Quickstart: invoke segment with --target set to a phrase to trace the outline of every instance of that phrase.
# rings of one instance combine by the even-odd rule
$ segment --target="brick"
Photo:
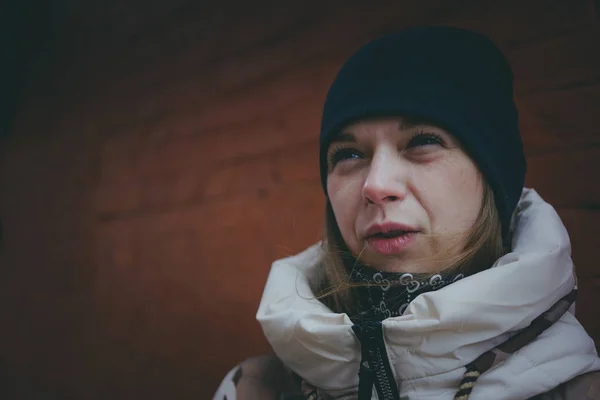
[[[453,25],[481,32],[488,35],[504,49],[526,42],[534,41],[547,36],[557,35],[567,30],[577,29],[592,26],[595,22],[588,0],[578,0],[567,2],[559,0],[540,0],[528,1],[525,7],[522,1],[504,1],[500,7],[492,7],[489,2],[468,2],[462,7],[450,6],[438,15],[427,19],[428,23]]]
[[[319,139],[315,134],[315,139],[311,141],[298,145],[290,146],[283,148],[275,154],[273,163],[274,173],[278,181],[285,183],[290,182],[314,181],[320,179],[319,170]]]
[[[136,149],[136,168],[142,176],[154,176],[169,172],[180,172],[188,170],[214,170],[220,162],[233,162],[239,158],[247,158],[271,152],[303,142],[308,138],[317,138],[320,115],[320,104],[317,100],[306,103],[295,103],[283,109],[276,109],[269,115],[250,116],[242,117],[251,119],[243,120],[241,115],[235,113],[229,121],[221,121],[223,125],[210,128],[203,128],[201,118],[191,116],[187,114],[177,114],[163,121],[156,129],[170,132],[162,140],[147,140]],[[181,128],[177,119],[182,117],[185,122]]]
[[[221,202],[187,211],[175,211],[158,216],[147,216],[136,223],[135,246],[135,269],[118,267],[119,251],[113,248],[110,253],[110,264],[118,275],[121,270],[129,276],[114,278],[116,282],[130,282],[134,279],[137,285],[152,285],[156,282],[169,282],[193,291],[196,279],[200,279],[208,288],[206,293],[229,293],[240,300],[240,295],[234,292],[239,285],[255,287],[256,291],[247,292],[251,302],[257,300],[277,246],[294,244],[298,250],[316,240],[320,232],[321,202],[320,187],[317,182],[310,187],[300,186],[273,191],[266,199],[239,198],[226,202]],[[121,222],[121,228],[112,230],[114,237],[105,239],[114,246],[132,242],[132,232]],[[232,277],[222,281],[218,272],[226,269],[237,271]],[[131,260],[130,250],[126,247],[120,250],[124,254],[122,260]],[[294,201],[286,202],[286,192]],[[210,271],[214,271],[215,275],[206,275]],[[231,246],[236,248],[236,252],[231,252]],[[305,218],[312,214],[315,218]],[[257,275],[257,269],[263,271]]]
[[[108,217],[112,215],[130,212],[139,208],[141,203],[141,197],[139,184],[134,181],[125,183],[112,185],[108,184],[102,185],[95,190],[94,197],[94,209],[97,214]]]
[[[96,212],[103,215],[129,212],[138,209],[142,203],[142,188],[136,162],[136,148],[139,139],[136,135],[120,132],[103,138],[99,170],[99,181],[93,193],[93,202]]]
[[[99,266],[103,269],[110,270],[130,269],[134,267],[135,261],[133,253],[134,247],[134,238],[139,234],[134,222],[124,219],[98,224],[95,230],[95,258]]]
[[[207,300],[223,296],[241,304],[251,304],[257,307],[271,263],[268,247],[272,244],[264,242],[264,224],[259,223],[254,225],[246,224],[236,228],[215,230],[211,235],[203,237],[200,246],[202,250],[199,260],[212,260],[209,264],[201,261],[197,267],[199,280],[205,285],[201,292],[201,298]]]
[[[553,151],[563,151],[600,143],[598,136],[594,129],[589,128],[596,124],[595,117],[596,106],[600,101],[600,85],[591,85],[586,87],[543,93],[533,96],[523,96],[516,99],[517,104],[521,117],[520,125],[522,130],[524,144],[527,151],[531,153]]]
[[[126,186],[131,184],[139,179],[139,175],[134,168],[135,164],[130,160],[122,158],[105,158],[101,161],[100,170],[100,178],[98,184],[98,189],[101,189],[105,187],[120,186]]]
[[[103,158],[129,159],[135,156],[135,149],[140,143],[140,126],[135,130],[122,129],[125,127],[115,127],[116,129],[109,132],[104,132],[101,136],[101,140],[100,145]]]
[[[116,48],[98,54],[100,65],[107,64],[105,70],[118,72],[124,75],[106,75],[97,83],[115,82],[110,89],[118,89],[126,93],[142,94],[139,100],[148,105],[148,87],[154,88],[162,84],[163,97],[168,97],[170,105],[181,100],[181,92],[193,82],[200,82],[203,94],[208,96],[230,90],[239,84],[272,74],[276,69],[299,63],[308,54],[314,54],[314,47],[322,51],[325,43],[322,38],[335,32],[332,25],[337,23],[348,13],[348,8],[338,8],[333,5],[319,4],[320,13],[325,13],[328,7],[334,18],[319,18],[303,3],[277,6],[271,5],[265,9],[253,7],[250,14],[257,13],[255,17],[239,14],[235,17],[228,13],[227,23],[215,26],[223,29],[210,35],[212,41],[206,41],[206,32],[198,31],[198,20],[190,21],[189,26],[196,27],[178,35],[177,29],[181,29],[181,24],[173,25],[156,40],[152,41],[153,45],[137,48],[131,43],[125,52]],[[164,83],[164,59],[169,59],[169,69],[179,77],[182,84]],[[365,19],[361,9],[351,15],[353,27],[360,26],[355,23]],[[214,49],[212,54],[202,52],[201,45],[209,45]],[[347,43],[347,34],[339,32],[340,43]],[[236,29],[231,32],[225,27],[235,23]],[[142,61],[148,67],[141,71],[138,66]],[[164,48],[163,52],[156,52],[157,47]],[[165,37],[177,41],[171,44]],[[385,11],[381,9],[377,12],[382,16]],[[370,24],[375,24],[377,19],[372,19]],[[102,86],[96,90],[107,91]],[[304,31],[307,26],[311,32]],[[320,23],[315,24],[316,17]]]
[[[343,60],[337,60],[317,59],[296,67],[277,79],[269,78],[256,83],[252,86],[215,99],[205,106],[198,114],[203,121],[202,125],[205,129],[228,124],[233,119],[244,121],[253,119],[258,115],[268,115],[276,117],[273,111],[310,99],[320,98],[321,105],[324,100],[327,90]]]
[[[572,245],[572,255],[576,268],[577,274],[580,279],[584,280],[590,277],[600,276],[600,267],[596,259],[598,251],[597,238],[600,232],[600,212],[592,210],[572,209],[558,209],[559,214],[568,231]]]
[[[203,171],[196,171],[192,170],[175,173],[167,173],[160,176],[146,177],[140,179],[140,208],[145,210],[171,208],[179,205],[200,202],[203,196],[203,188],[207,173]]]
[[[556,152],[560,150],[578,146],[577,142],[565,142],[559,137],[560,133],[558,129],[554,126],[546,123],[544,119],[536,114],[544,111],[543,110],[537,111],[532,110],[520,105],[518,98],[516,102],[519,113],[519,127],[523,144],[523,148],[526,156],[536,155],[542,153]]]
[[[409,23],[412,15],[425,13],[424,8],[413,5],[403,5],[401,14],[392,16],[388,7],[379,9],[368,6],[368,13],[362,6],[356,5],[352,8],[336,9],[335,18],[326,19],[321,16],[317,23],[308,23],[301,29],[293,31],[283,40],[275,40],[262,47],[243,52],[237,60],[235,56],[227,60],[232,65],[216,65],[203,74],[203,92],[214,90],[219,95],[226,94],[225,98],[214,98],[203,107],[204,112],[210,120],[218,119],[217,126],[230,119],[232,115],[227,111],[233,109],[237,112],[249,110],[254,116],[254,108],[262,106],[263,100],[268,101],[264,110],[271,110],[270,101],[274,99],[277,103],[300,97],[315,88],[323,97],[335,74],[343,62],[362,42],[379,33],[383,19],[392,20],[397,24],[399,18]],[[177,102],[179,88],[171,88],[169,97]],[[249,88],[260,88],[260,93],[253,93]],[[225,108],[220,105],[221,100],[229,104]],[[231,79],[223,79],[224,74],[231,74]],[[329,38],[324,42],[323,37]],[[223,111],[226,115],[220,116]]]
[[[139,261],[136,257],[135,248],[135,238],[141,233],[133,220],[114,220],[96,225],[93,255],[96,267],[92,286],[92,292],[97,306],[101,307],[108,302],[119,301],[115,296],[123,298],[130,292],[134,283],[131,278],[132,271],[139,270]],[[121,308],[130,303],[123,301]]]
[[[290,98],[294,102],[299,93],[311,93],[311,96],[318,98],[322,101],[326,88],[343,60],[341,56],[333,58],[328,59],[317,59],[308,65],[302,65],[301,69],[265,82],[258,89],[247,91],[247,95],[239,91],[227,96],[221,100],[217,99],[207,106],[203,108],[203,112],[196,116],[196,130],[205,131],[204,135],[211,136],[210,130],[218,126],[228,125],[233,117],[229,110],[236,110],[235,119],[240,120],[250,119],[259,114],[263,115],[273,108],[273,104],[277,104],[278,108],[282,103],[282,99]],[[321,84],[315,86],[314,76],[323,76],[324,71],[331,71],[325,73],[327,77]],[[224,139],[221,141],[227,143],[231,142],[231,136],[226,132],[219,132],[219,136]],[[306,91],[307,87],[319,88],[316,92],[310,90]],[[290,86],[294,81],[298,81],[294,88]],[[311,76],[310,80],[302,76]],[[329,66],[324,70],[323,65]],[[173,158],[178,157],[174,154]],[[317,92],[321,94],[316,96]]]
[[[545,199],[557,208],[578,208],[597,207],[600,202],[600,186],[596,184],[595,178],[600,170],[600,148],[591,147],[589,148],[559,153],[539,154],[528,158],[528,170],[526,178],[526,186],[535,188]]]
[[[595,277],[582,280],[579,281],[579,287],[578,296],[576,304],[576,315],[578,319],[582,324],[589,334],[595,341],[597,349],[600,345],[600,320],[598,317],[598,293],[600,293],[600,276]]]
[[[343,9],[336,9],[333,15],[321,19],[318,23],[308,24],[301,29],[297,29],[296,34],[286,38],[287,49],[293,49],[294,53],[304,58],[320,54],[337,54],[345,56],[344,51],[351,51],[347,44],[352,43],[354,47],[379,34],[382,30],[397,29],[403,26],[410,25],[420,20],[431,23],[453,24],[482,31],[497,37],[501,42],[512,42],[529,37],[537,37],[574,27],[591,26],[593,21],[588,1],[582,0],[566,3],[555,0],[538,0],[528,4],[529,8],[524,10],[521,2],[515,1],[505,2],[492,8],[487,2],[469,2],[462,6],[454,4],[450,7],[442,2],[432,1],[427,3],[419,2],[405,2],[401,4],[391,2],[375,7],[369,4],[354,4]],[[510,21],[511,29],[506,31],[506,21]],[[275,46],[271,54],[280,54]],[[328,41],[323,41],[323,37],[327,37]]]
[[[277,66],[276,53],[298,50],[277,46],[288,41],[290,36],[301,30],[307,24],[311,24],[335,6],[319,4],[320,14],[316,15],[305,2],[291,2],[284,5],[276,3],[260,6],[255,4],[247,8],[240,4],[225,12],[222,5],[208,10],[206,5],[201,6],[188,4],[184,7],[168,5],[158,6],[165,11],[158,14],[151,12],[128,11],[137,15],[135,25],[126,20],[116,20],[111,30],[104,29],[99,36],[106,41],[107,34],[118,37],[110,48],[96,54],[99,63],[108,59],[119,63],[118,71],[134,76],[126,83],[131,91],[137,91],[157,81],[165,81],[158,68],[147,68],[141,71],[137,67],[141,61],[148,66],[157,65],[165,59],[169,59],[169,65],[179,77],[202,76],[219,90],[231,82],[246,81],[258,73],[262,75]],[[254,63],[247,56],[275,46],[275,51],[269,51],[272,63]],[[156,46],[163,49],[160,54],[156,52]],[[236,30],[229,30],[227,26],[235,26]],[[129,36],[138,40],[128,40]],[[212,67],[207,72],[206,66]]]
[[[152,357],[157,357],[183,361],[191,345],[195,352],[213,351],[221,346],[228,346],[229,350],[223,354],[240,355],[232,350],[229,336],[206,330],[206,321],[214,321],[216,326],[226,327],[232,312],[240,315],[239,323],[254,322],[253,318],[270,263],[264,256],[264,246],[260,246],[260,235],[250,233],[258,225],[247,224],[251,230],[226,228],[211,229],[211,234],[200,237],[195,233],[182,231],[165,234],[141,231],[142,235],[137,235],[138,268],[115,271],[111,286],[105,286],[103,296],[106,300],[101,307],[105,329],[118,337],[122,347]],[[247,337],[247,342],[265,343],[256,325]],[[202,343],[211,343],[210,348],[197,347],[198,340]],[[245,345],[241,345],[241,351],[249,351]],[[220,307],[214,307],[216,298]],[[235,247],[236,251],[231,251],[231,246]]]
[[[127,72],[126,76],[106,76],[102,79],[95,78],[100,85],[126,93],[139,94],[136,98],[123,98],[124,103],[135,104],[140,109],[156,109],[158,100],[150,95],[160,89],[162,99],[174,109],[194,103],[197,109],[201,107],[195,99],[205,99],[201,104],[211,108],[210,94],[229,91],[261,76],[266,77],[274,72],[273,65],[283,68],[301,63],[308,58],[324,54],[335,54],[336,66],[361,43],[387,29],[396,28],[421,20],[435,22],[440,9],[445,9],[436,2],[426,4],[414,2],[400,6],[394,3],[386,4],[377,9],[370,5],[355,5],[341,9],[331,6],[332,14],[316,23],[299,23],[303,28],[294,31],[279,18],[267,19],[268,23],[260,24],[254,19],[240,18],[241,24],[249,29],[246,35],[236,29],[236,35],[225,35],[233,40],[222,47],[245,49],[247,55],[256,54],[253,58],[244,58],[238,62],[241,70],[256,71],[242,76],[237,80],[219,79],[219,71],[228,71],[222,64],[213,64],[208,72],[200,68],[207,63],[205,59],[193,57],[197,50],[187,51],[164,42],[152,41],[153,46],[147,46],[149,53],[165,56],[165,52],[156,52],[156,46],[167,49],[176,48],[179,54],[186,54],[178,64],[190,64],[187,74],[182,74],[173,63],[167,64],[183,83],[179,86],[172,83],[159,89],[157,85],[164,84],[165,69],[164,62],[145,62],[146,66],[156,66],[143,69],[153,72],[157,77],[155,82],[141,81],[136,86],[131,86],[141,75],[138,66],[141,59],[138,52],[137,64],[130,59],[132,71],[128,72],[123,63],[114,65],[121,59],[128,59],[121,54],[101,53],[101,60],[110,60],[111,70]],[[490,29],[506,34],[506,20],[511,22],[510,34],[513,39],[522,37],[527,33],[550,30],[554,31],[570,27],[584,25],[589,22],[589,4],[583,1],[563,2],[538,0],[529,7],[536,12],[536,19],[523,11],[521,2],[503,3],[501,7],[495,4],[494,13],[486,12],[488,5],[471,4],[466,8],[459,8],[453,13],[443,15],[439,22],[453,22],[459,25],[467,25],[476,20],[484,32]],[[276,40],[270,41],[264,39],[274,35],[285,26],[290,30],[282,45]],[[186,95],[196,81],[205,97],[197,97]],[[302,12],[291,13],[301,21],[312,16],[302,6]],[[97,106],[105,108],[111,103],[103,96],[96,96],[101,103]],[[263,47],[253,48],[246,40],[260,43],[262,39],[250,39],[263,37]],[[182,35],[190,42],[199,32],[190,31]],[[288,16],[291,8],[269,8],[275,15],[283,9]],[[129,110],[124,109],[123,118],[130,118]],[[538,18],[538,10],[544,10],[544,18]],[[281,53],[297,55],[297,59],[289,58]],[[271,63],[272,57],[279,60],[282,56],[284,61]],[[271,14],[261,12],[259,19]],[[128,53],[137,54],[129,46]],[[260,65],[264,65],[264,71],[260,72]],[[212,38],[224,36],[212,34]],[[318,6],[323,13],[323,4]],[[236,71],[237,66],[229,67]],[[340,47],[348,50],[339,51]],[[89,75],[82,78],[89,80]],[[112,86],[106,82],[114,82]],[[307,17],[297,17],[302,14]],[[236,58],[229,54],[229,58]]]
[[[130,279],[135,280],[136,284],[142,289],[146,287],[152,288],[156,285],[170,285],[186,291],[196,291],[200,289],[196,286],[203,272],[202,263],[202,256],[208,257],[212,255],[198,252],[200,238],[197,232],[181,230],[167,233],[142,231],[135,241],[135,251],[137,263],[137,268],[130,272]]]
[[[38,168],[27,165],[26,159],[21,162],[7,164],[3,179],[3,186],[7,189],[2,191],[2,200],[4,211],[3,218],[7,219],[31,218],[38,221],[56,220],[62,218],[68,218],[79,213],[87,212],[89,205],[89,190],[81,186],[73,176],[78,174],[75,166],[71,172],[60,173],[48,170],[39,164],[33,163]],[[21,228],[31,230],[31,226],[16,223],[16,227],[19,231]],[[43,229],[43,225],[39,227]]]
[[[220,196],[227,195],[235,195],[240,192],[251,191],[257,191],[274,185],[272,161],[268,158],[256,158],[258,159],[243,160],[214,168],[208,173],[203,192],[204,197]]]
[[[507,56],[514,72],[516,92],[518,95],[542,90],[546,91],[559,88],[564,86],[580,84],[598,79],[598,72],[600,68],[600,53],[598,49],[600,41],[600,28],[596,25],[590,28],[578,30],[571,32],[526,44],[507,51]]]
[[[140,230],[145,232],[166,233],[180,231],[191,231],[195,230],[208,234],[216,229],[225,229],[246,224],[256,223],[264,218],[264,209],[260,206],[262,201],[257,193],[245,192],[235,196],[215,198],[198,203],[194,203],[163,210],[152,210],[137,213],[128,217],[138,225]]]
[[[391,16],[387,8],[375,9],[369,6],[367,14],[361,9],[344,8],[342,15],[338,9],[334,19],[326,19],[318,24],[308,24],[308,32],[300,30],[294,32],[282,42],[275,40],[266,47],[261,47],[251,50],[247,48],[239,61],[231,65],[230,69],[235,72],[240,68],[241,74],[230,73],[236,79],[221,79],[228,70],[227,65],[218,64],[210,65],[209,70],[201,70],[202,64],[193,71],[193,78],[180,79],[181,84],[172,84],[161,89],[163,103],[156,103],[158,99],[152,98],[145,88],[131,88],[125,92],[141,94],[139,98],[128,100],[136,103],[139,109],[154,110],[161,104],[167,104],[170,109],[189,108],[193,104],[195,111],[203,110],[214,118],[214,112],[220,113],[223,108],[215,103],[226,93],[228,105],[224,110],[243,110],[248,107],[233,106],[230,102],[239,103],[240,94],[247,90],[248,84],[280,88],[291,95],[302,92],[324,76],[328,76],[325,89],[341,63],[360,43],[378,33],[382,18],[387,18],[397,23],[399,16],[409,24],[411,13],[421,13],[423,9],[417,6],[403,6],[400,15]],[[263,99],[281,95],[266,93],[251,97],[250,103],[261,102]],[[295,76],[309,69],[313,69],[318,73],[310,73],[307,78]],[[300,86],[291,89],[288,83],[300,79]],[[200,89],[195,93],[202,93],[201,97],[195,96],[190,88],[196,86]],[[332,45],[337,56],[333,58],[324,56],[332,52]],[[307,61],[316,65],[314,68],[306,68]],[[236,29],[236,41],[244,36],[238,34]],[[348,32],[353,32],[351,38],[355,41],[349,40]],[[145,87],[157,87],[146,83]],[[328,41],[322,41],[323,37],[328,37]],[[160,77],[164,76],[164,71],[160,71]],[[365,21],[365,14],[371,17]],[[362,30],[356,30],[356,26],[360,26]],[[188,56],[187,63],[192,58]],[[230,119],[229,113],[225,118]]]
[[[325,200],[319,179],[311,181],[285,183],[270,192],[267,200],[270,217],[264,220],[264,241],[269,244],[270,253],[273,260],[294,254],[300,251],[321,239],[325,206]]]

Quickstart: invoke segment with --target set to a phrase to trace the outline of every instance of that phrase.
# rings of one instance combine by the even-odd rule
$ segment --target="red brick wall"
[[[224,373],[242,358],[269,351],[254,316],[272,260],[298,251],[319,239],[323,203],[317,167],[317,142],[320,108],[329,83],[345,58],[369,38],[410,24],[443,23],[476,29],[489,35],[506,51],[515,71],[529,171],[527,182],[557,207],[571,232],[581,288],[578,315],[591,334],[600,340],[600,325],[595,308],[600,282],[595,241],[600,223],[599,144],[596,111],[600,103],[600,24],[592,0],[472,1],[381,1],[375,6],[360,1],[227,3],[199,7],[186,0],[167,2],[100,2],[97,6],[66,0],[55,7],[46,49],[34,60],[32,76],[13,134],[2,141],[0,208],[5,237],[0,253],[0,385],[6,398],[179,398],[209,398]]]

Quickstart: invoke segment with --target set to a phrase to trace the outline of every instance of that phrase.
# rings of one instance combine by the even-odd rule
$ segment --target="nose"
[[[397,154],[384,154],[380,153],[375,155],[371,161],[368,173],[363,185],[362,194],[363,198],[370,204],[382,205],[394,201],[401,201],[406,197],[408,189],[407,188],[408,168],[399,158]]]

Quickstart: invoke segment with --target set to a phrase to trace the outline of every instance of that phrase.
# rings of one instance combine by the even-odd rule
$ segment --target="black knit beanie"
[[[327,195],[327,151],[333,136],[342,128],[352,122],[366,117],[389,116],[411,116],[434,122],[457,137],[476,164],[493,190],[502,225],[503,238],[507,238],[511,217],[523,189],[526,166],[518,124],[518,116],[513,99],[513,74],[507,61],[499,49],[486,36],[467,30],[448,27],[420,27],[410,28],[378,38],[358,50],[343,66],[329,90],[323,109],[320,138],[320,165],[322,185]]]

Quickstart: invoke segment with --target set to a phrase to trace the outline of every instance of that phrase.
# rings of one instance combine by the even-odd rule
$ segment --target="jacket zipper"
[[[372,391],[373,384],[375,386],[379,400],[399,400],[399,392],[391,368],[388,357],[383,335],[383,329],[381,321],[376,321],[364,320],[354,324],[352,328],[356,335],[361,345],[361,361],[359,373],[359,387],[358,400],[370,400]]]

